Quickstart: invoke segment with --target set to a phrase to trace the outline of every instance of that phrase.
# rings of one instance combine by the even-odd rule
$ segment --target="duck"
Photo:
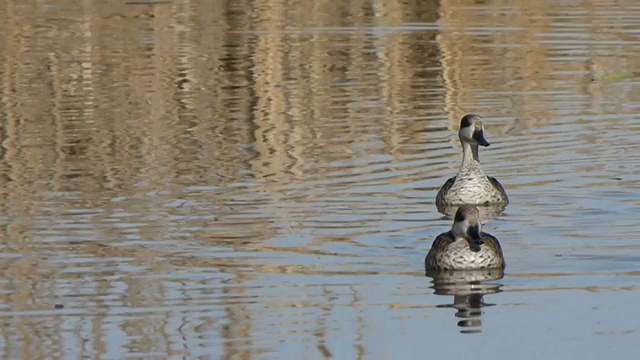
[[[463,157],[461,166],[456,175],[445,182],[436,195],[436,205],[439,210],[455,205],[468,204],[489,206],[494,205],[504,207],[508,204],[509,200],[502,184],[493,177],[485,175],[480,164],[479,155],[479,146],[487,147],[491,144],[484,138],[484,129],[480,115],[475,114],[467,114],[462,117],[458,134],[463,150]]]
[[[429,251],[425,258],[425,268],[427,273],[436,271],[449,270],[459,270],[504,269],[506,265],[501,247],[497,238],[490,234],[481,231],[481,223],[478,208],[474,205],[465,204],[458,207],[451,230],[440,234],[435,238]]]

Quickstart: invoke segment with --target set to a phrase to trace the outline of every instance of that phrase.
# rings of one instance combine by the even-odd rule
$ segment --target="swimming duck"
[[[436,195],[436,206],[440,211],[447,206],[464,204],[485,205],[508,205],[508,198],[504,189],[498,180],[484,174],[479,161],[479,145],[487,147],[491,144],[484,137],[484,129],[479,115],[473,114],[468,114],[462,117],[458,134],[463,148],[463,158],[461,166],[456,176],[447,180]]]
[[[425,258],[425,267],[428,272],[442,270],[504,269],[505,263],[501,247],[497,238],[487,233],[481,232],[481,225],[478,208],[473,205],[464,204],[458,207],[451,230],[437,236]]]

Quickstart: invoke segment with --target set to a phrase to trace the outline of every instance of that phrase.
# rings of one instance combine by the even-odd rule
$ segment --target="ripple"
[[[186,358],[209,357],[254,358],[309,357],[368,358],[382,353],[417,359],[427,352],[435,357],[469,357],[469,346],[448,346],[482,336],[483,348],[475,357],[519,357],[546,351],[560,357],[607,355],[633,359],[627,336],[639,330],[632,322],[638,289],[640,248],[637,244],[638,192],[638,60],[640,7],[632,0],[590,3],[550,2],[544,4],[396,3],[294,2],[231,4],[220,2],[165,3],[153,6],[114,4],[99,7],[10,5],[0,23],[0,32],[6,40],[2,50],[0,152],[0,255],[5,263],[0,281],[0,316],[5,320],[0,347],[1,358],[77,357],[79,353],[100,357]],[[444,287],[424,276],[424,257],[434,237],[451,227],[451,220],[437,212],[433,203],[438,188],[457,171],[462,155],[456,132],[461,115],[471,112],[482,114],[490,147],[480,150],[484,171],[502,181],[512,201],[503,213],[482,228],[500,238],[508,265],[501,278],[449,278]],[[501,341],[505,328],[514,341]]]

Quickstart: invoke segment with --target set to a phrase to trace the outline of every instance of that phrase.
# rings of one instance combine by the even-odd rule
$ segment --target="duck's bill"
[[[467,230],[467,234],[473,243],[476,244],[480,245],[484,244],[484,240],[482,240],[482,236],[480,236],[480,229],[476,226],[470,226]]]
[[[481,236],[480,235],[479,230],[477,226],[470,226],[468,229],[467,233],[470,239],[471,239],[470,246],[472,251],[480,251],[480,246],[484,244],[484,242]]]
[[[486,147],[490,145],[490,144],[484,137],[484,133],[482,129],[478,130],[475,130],[472,136],[473,139],[480,145]]]

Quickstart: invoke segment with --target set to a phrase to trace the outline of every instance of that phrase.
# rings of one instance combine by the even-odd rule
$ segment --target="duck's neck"
[[[474,160],[479,163],[479,154],[478,145],[472,145],[468,143],[464,142],[462,143],[463,151],[463,159],[462,163],[463,165],[468,164]]]

